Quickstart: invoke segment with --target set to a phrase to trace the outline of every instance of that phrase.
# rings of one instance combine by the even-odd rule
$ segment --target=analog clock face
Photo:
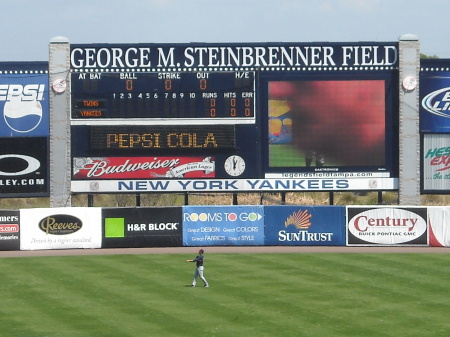
[[[234,155],[227,158],[224,165],[225,170],[229,175],[234,176],[238,176],[242,174],[244,172],[245,168],[245,162],[243,158],[239,156],[235,155]]]
[[[56,94],[60,94],[64,92],[65,92],[67,85],[66,81],[63,79],[59,78],[55,80],[54,80],[52,84],[52,88],[53,90]]]
[[[412,76],[407,76],[409,77],[405,77],[402,83],[404,89],[408,91],[414,90],[416,88],[417,82],[416,78]]]

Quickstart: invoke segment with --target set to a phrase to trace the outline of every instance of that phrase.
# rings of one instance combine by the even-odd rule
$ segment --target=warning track
[[[369,247],[317,246],[287,246],[229,246],[225,247],[203,247],[207,253],[438,253],[445,254],[450,253],[450,248],[442,247],[382,246]],[[0,258],[13,257],[62,256],[95,255],[113,255],[136,254],[185,254],[195,252],[201,247],[169,247],[165,248],[126,248],[104,249],[77,249],[55,250],[14,251],[0,251]]]

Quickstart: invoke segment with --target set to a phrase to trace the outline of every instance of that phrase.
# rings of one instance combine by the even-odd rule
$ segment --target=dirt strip
[[[206,253],[443,253],[445,254],[450,253],[450,248],[446,247],[432,247],[390,246],[362,247],[322,246],[248,246],[244,247],[240,246],[228,246],[226,247],[203,247]],[[179,254],[196,253],[199,247],[170,247],[166,248],[126,248],[104,249],[76,249],[54,250],[16,251],[0,251],[0,258],[9,257],[26,257],[49,256],[66,256],[89,255],[112,255],[135,254]]]

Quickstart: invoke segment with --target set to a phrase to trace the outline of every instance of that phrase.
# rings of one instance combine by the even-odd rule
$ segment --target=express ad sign
[[[422,160],[423,174],[422,185],[424,191],[448,191],[450,188],[450,134],[442,133],[438,134],[432,133],[434,134],[425,134],[423,138],[423,156]]]
[[[356,207],[347,207],[347,241],[348,245],[428,245],[427,208],[415,207],[402,208],[384,207],[375,208],[354,206]]]
[[[247,246],[258,245],[264,245],[264,215],[263,206],[235,206],[231,207],[215,206],[185,206],[183,209],[183,246],[238,246],[243,245]]]
[[[293,246],[341,246],[345,245],[345,208],[341,206],[265,206],[265,244],[270,245]]]

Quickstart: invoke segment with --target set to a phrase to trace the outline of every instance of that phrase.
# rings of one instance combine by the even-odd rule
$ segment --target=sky
[[[48,61],[48,46],[53,37],[62,36],[74,44],[119,43],[178,43],[201,42],[213,43],[252,42],[355,42],[361,41],[396,42],[403,34],[414,34],[419,38],[421,53],[450,59],[450,27],[449,21],[450,0],[258,0],[71,0],[0,0],[0,61]]]

